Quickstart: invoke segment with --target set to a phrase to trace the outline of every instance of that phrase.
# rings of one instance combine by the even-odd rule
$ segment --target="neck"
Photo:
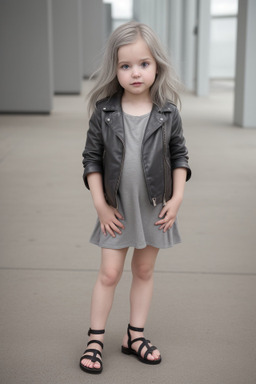
[[[153,104],[151,98],[149,94],[147,96],[143,95],[131,95],[124,93],[123,97],[122,98],[122,107],[123,111],[129,114],[136,115],[142,115],[150,112]]]

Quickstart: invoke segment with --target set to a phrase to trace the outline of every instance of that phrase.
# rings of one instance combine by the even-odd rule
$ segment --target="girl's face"
[[[129,44],[123,46],[119,48],[118,52],[117,75],[118,80],[120,84],[124,89],[126,95],[142,95],[149,96],[150,88],[154,83],[157,71],[157,66],[156,62],[151,53],[145,41],[140,37],[133,43]]]

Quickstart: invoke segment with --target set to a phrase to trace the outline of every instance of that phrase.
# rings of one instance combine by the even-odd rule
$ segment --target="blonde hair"
[[[142,37],[148,46],[156,62],[158,72],[155,81],[150,90],[152,102],[156,104],[158,107],[162,108],[167,101],[171,101],[176,104],[180,103],[180,98],[178,92],[180,84],[173,68],[160,42],[150,27],[144,24],[132,21],[121,25],[111,34],[107,42],[105,51],[101,67],[90,77],[92,78],[96,78],[96,82],[93,88],[88,95],[88,111],[91,112],[95,109],[96,103],[99,99],[113,96],[116,92],[124,90],[119,83],[116,75],[117,71],[118,51],[120,47],[134,42],[138,37]]]

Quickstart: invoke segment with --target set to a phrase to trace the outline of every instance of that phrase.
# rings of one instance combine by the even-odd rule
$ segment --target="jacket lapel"
[[[124,131],[124,126],[122,113],[121,102],[121,94],[115,94],[113,97],[108,100],[107,99],[106,105],[102,108],[105,113],[105,122],[115,133],[124,143],[125,138]]]
[[[153,106],[148,122],[145,133],[143,141],[144,142],[158,129],[166,122],[167,118],[165,115],[166,114],[161,113],[156,105],[153,105]]]
[[[105,122],[115,133],[123,142],[125,141],[124,126],[122,111],[121,104],[121,97],[122,97],[121,93],[117,93],[111,98],[106,100],[105,106],[103,106],[103,110],[105,113]],[[158,129],[166,122],[167,118],[165,112],[170,112],[170,108],[165,107],[161,110],[154,104],[148,121],[143,141],[144,142]]]

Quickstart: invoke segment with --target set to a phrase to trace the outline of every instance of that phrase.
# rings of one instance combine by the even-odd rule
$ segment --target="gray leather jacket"
[[[162,202],[163,204],[172,197],[172,171],[176,168],[187,168],[187,181],[191,176],[191,171],[188,162],[188,154],[183,133],[181,119],[177,107],[171,103],[167,103],[161,110],[155,105],[153,106],[144,135],[141,151],[141,157],[148,194],[149,200],[154,206]],[[113,207],[117,207],[117,194],[121,177],[125,154],[125,139],[121,103],[121,95],[115,94],[113,97],[104,99],[97,102],[96,108],[90,120],[86,143],[83,153],[83,160],[84,172],[83,177],[85,184],[88,189],[87,174],[94,172],[100,172],[103,177],[103,181],[105,196],[108,203]]]

